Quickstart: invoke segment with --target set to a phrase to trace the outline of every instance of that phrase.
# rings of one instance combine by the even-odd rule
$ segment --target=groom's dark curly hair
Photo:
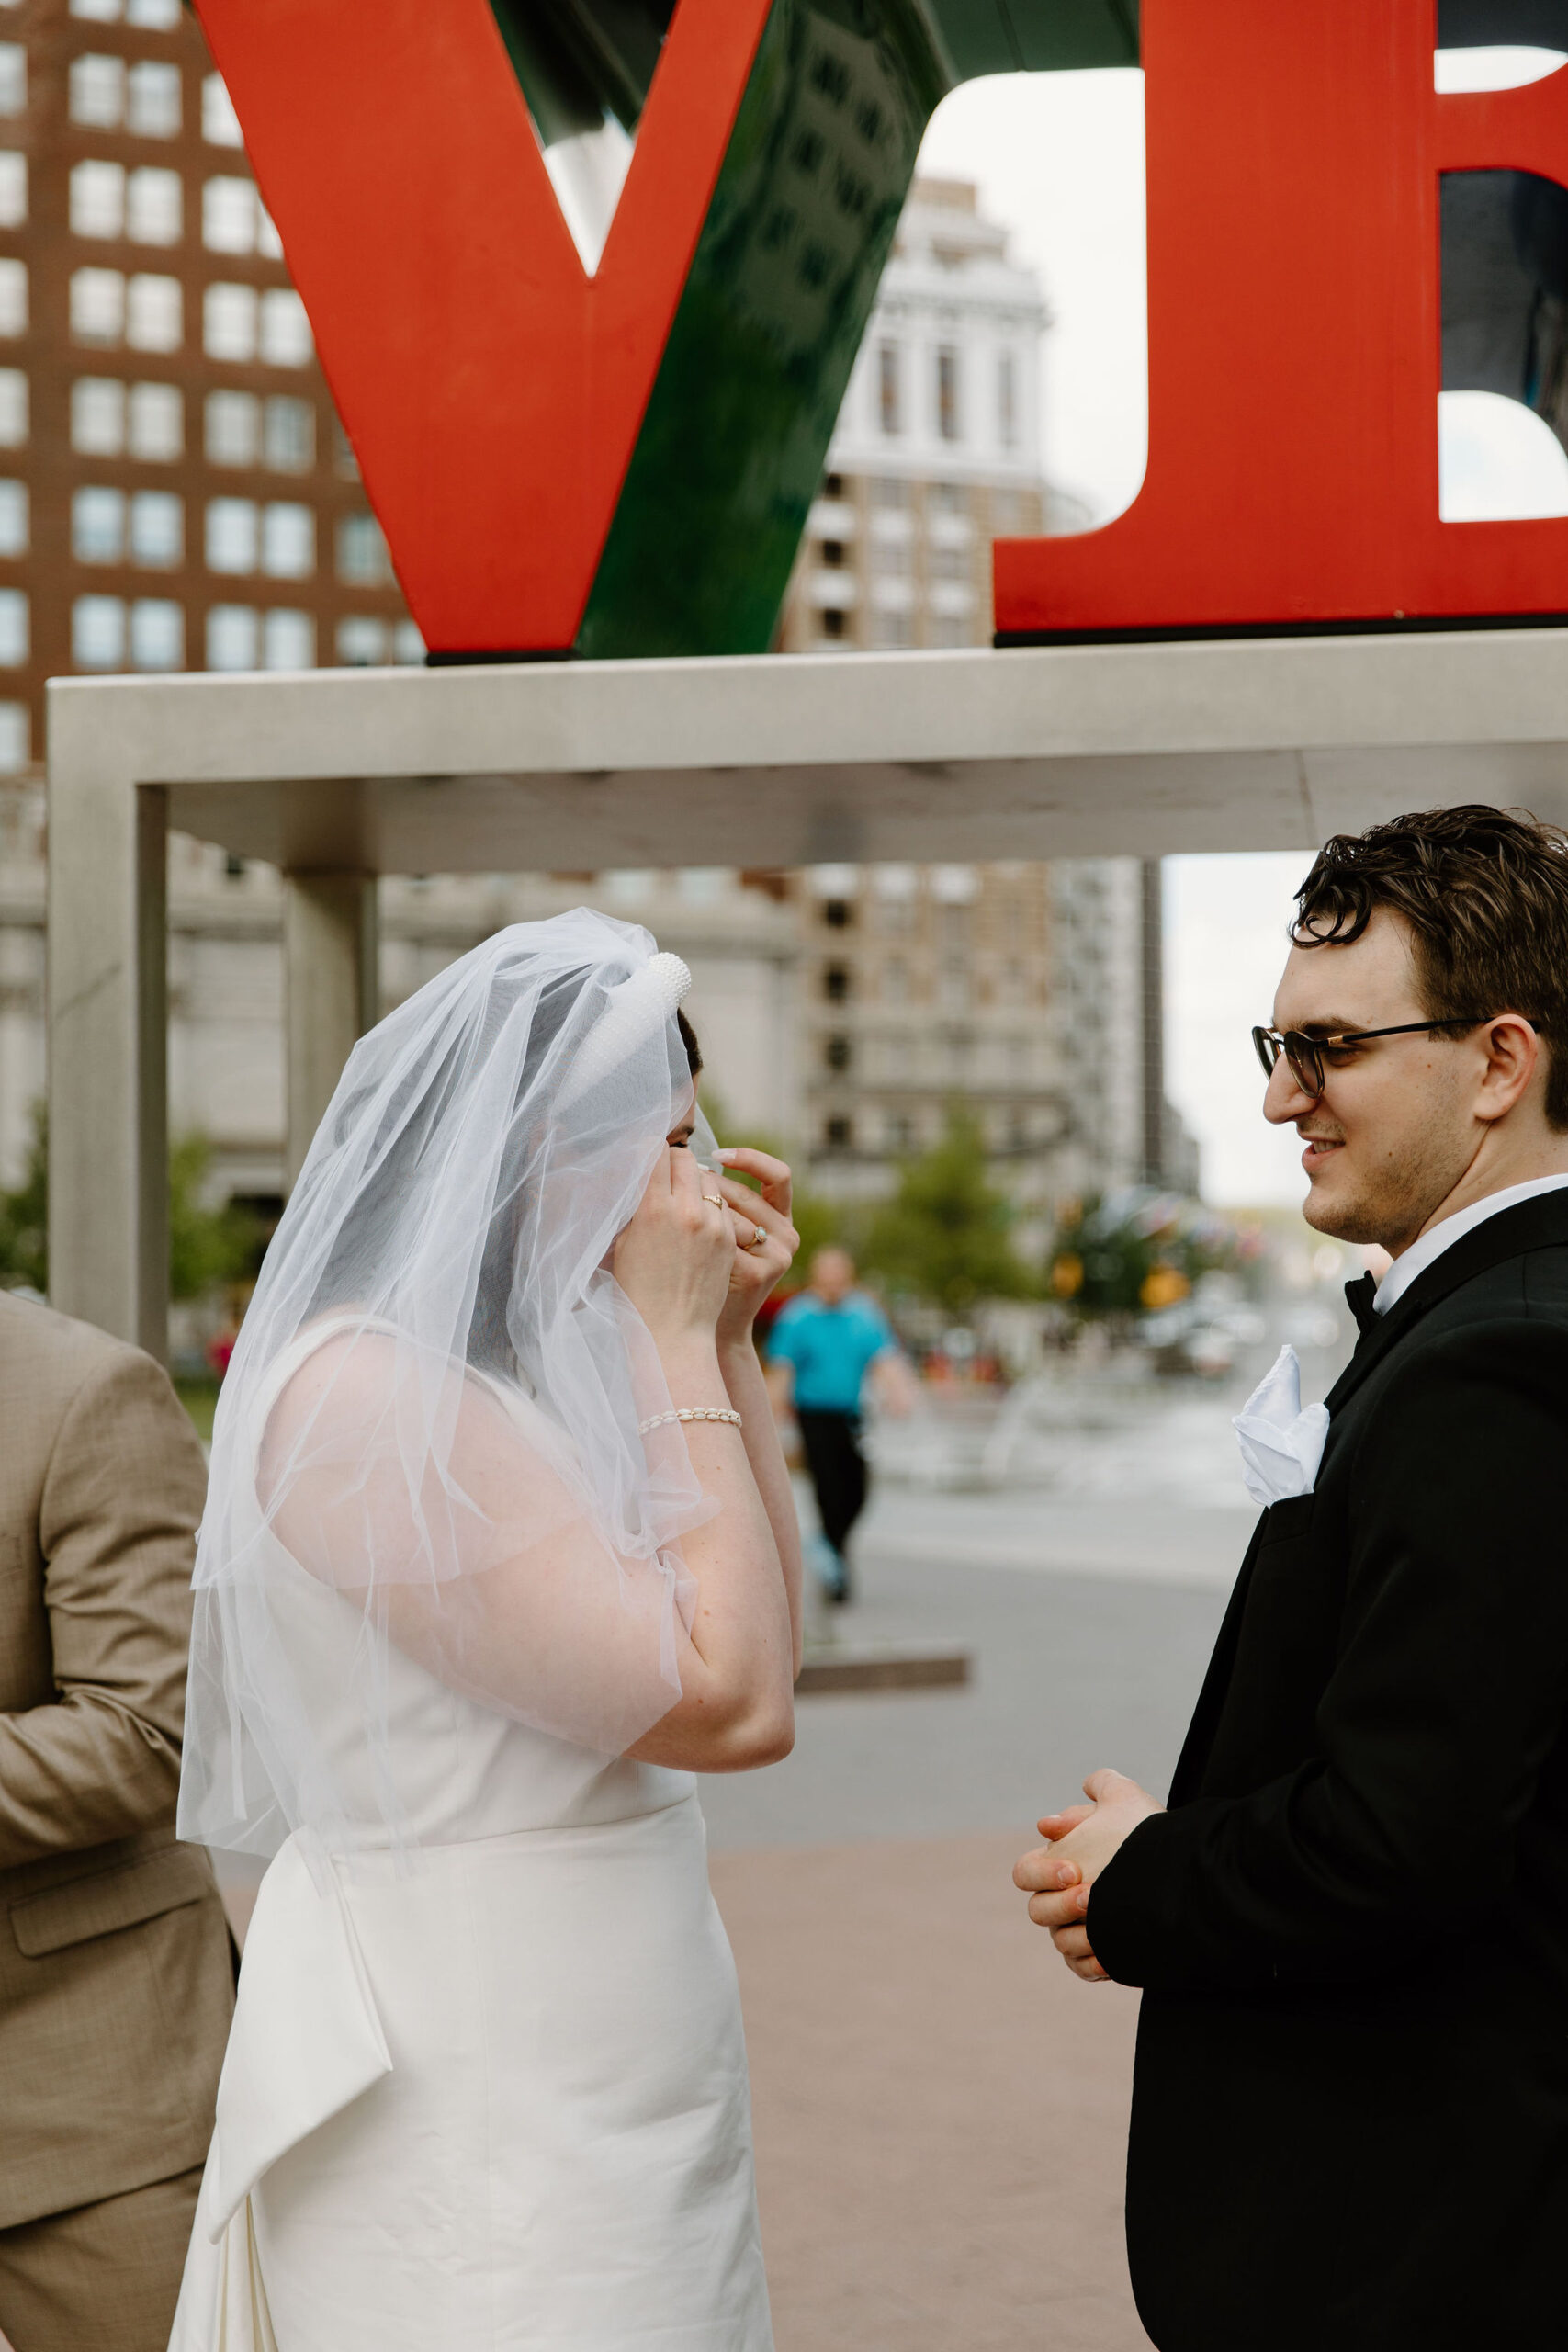
[[[1503,1012],[1519,1012],[1534,1023],[1548,1051],[1545,1116],[1552,1129],[1568,1132],[1568,833],[1525,812],[1469,805],[1402,816],[1357,834],[1337,834],[1325,844],[1298,892],[1292,938],[1300,947],[1349,944],[1361,936],[1377,907],[1387,907],[1408,925],[1422,1004],[1438,1028],[1465,1029]]]

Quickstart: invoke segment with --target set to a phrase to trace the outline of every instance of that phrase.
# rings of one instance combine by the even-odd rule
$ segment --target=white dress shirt
[[[1491,1194],[1445,1218],[1424,1234],[1393,1262],[1379,1284],[1372,1301],[1375,1313],[1385,1315],[1422,1272],[1454,1242],[1497,1213],[1534,1197],[1568,1187],[1568,1171],[1522,1182]]]

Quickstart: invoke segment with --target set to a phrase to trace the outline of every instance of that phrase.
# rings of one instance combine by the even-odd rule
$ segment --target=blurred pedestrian
[[[161,1369],[139,1351],[47,1308],[0,1291],[0,2326],[23,2352],[164,2352],[177,2299],[232,2003],[231,1946],[206,1853],[175,1841],[191,1611],[190,1581],[206,1477],[197,1436]]]
[[[808,1285],[787,1303],[772,1326],[767,1343],[774,1401],[793,1408],[818,1505],[822,1548],[818,1569],[828,1600],[841,1606],[852,1599],[852,1577],[847,1549],[850,1535],[868,1499],[868,1468],[861,1444],[863,1392],[868,1375],[877,1376],[880,1403],[892,1413],[908,1413],[913,1401],[913,1381],[881,1306],[856,1287],[855,1262],[841,1247],[819,1250],[812,1261]]]

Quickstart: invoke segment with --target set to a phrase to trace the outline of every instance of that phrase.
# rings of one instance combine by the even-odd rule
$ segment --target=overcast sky
[[[984,210],[1012,232],[1012,253],[1039,269],[1053,321],[1044,346],[1043,426],[1046,470],[1055,482],[1085,498],[1096,521],[1109,521],[1137,496],[1147,452],[1142,74],[1124,70],[992,77],[954,91],[931,121],[920,168],[976,181]],[[1269,1131],[1259,1115],[1262,1084],[1247,1031],[1267,1018],[1284,956],[1292,892],[1311,860],[1304,854],[1173,858],[1167,866],[1168,1091],[1202,1146],[1205,1193],[1215,1203],[1299,1203],[1306,1189],[1293,1134]],[[1441,513],[1450,521],[1568,513],[1568,458],[1544,422],[1515,402],[1482,393],[1444,394],[1439,417]],[[1513,51],[1447,52],[1438,62],[1438,87],[1497,87],[1535,78],[1563,61],[1556,52]]]

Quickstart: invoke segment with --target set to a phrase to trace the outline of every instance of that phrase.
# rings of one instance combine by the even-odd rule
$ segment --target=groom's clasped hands
[[[1047,1844],[1023,1856],[1013,1869],[1014,1884],[1030,1896],[1027,1913],[1033,1923],[1048,1929],[1056,1948],[1071,1972],[1087,1982],[1108,1982],[1108,1974],[1092,1950],[1087,1918],[1093,1885],[1134,1827],[1164,1808],[1133,1780],[1109,1768],[1094,1771],[1082,1784],[1088,1803],[1040,1819],[1036,1826]]]

